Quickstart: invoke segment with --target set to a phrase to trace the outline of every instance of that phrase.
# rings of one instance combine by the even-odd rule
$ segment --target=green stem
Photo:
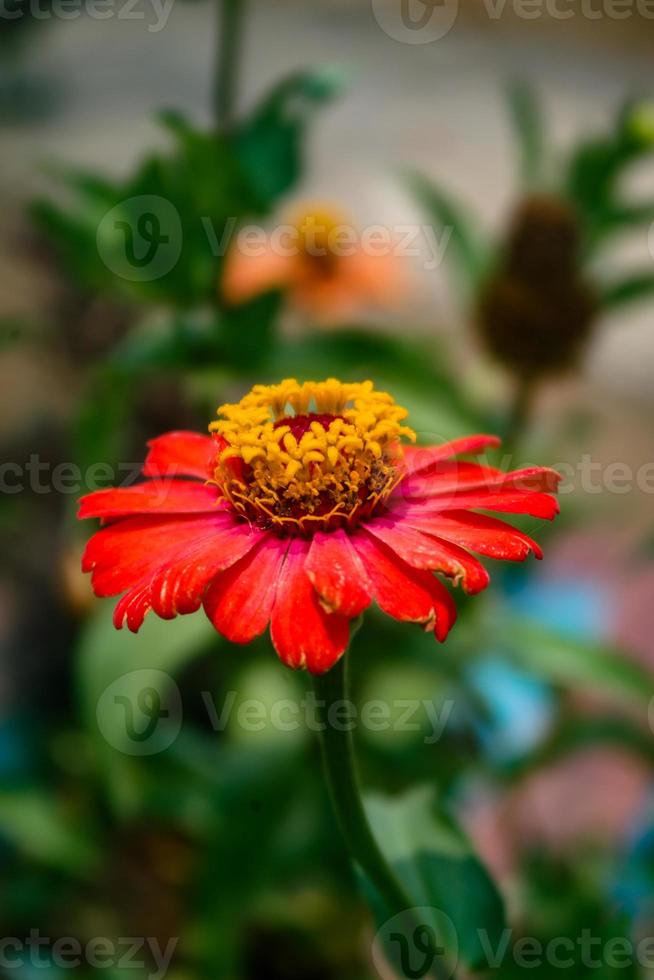
[[[347,725],[334,724],[331,706],[347,701],[347,668],[348,654],[326,673],[314,678],[323,762],[331,798],[340,828],[352,856],[377,889],[390,913],[395,914],[411,908],[412,904],[388,866],[372,834],[362,803],[358,778],[355,766],[352,735]]]
[[[514,457],[519,451],[522,440],[530,421],[535,384],[532,378],[526,377],[520,377],[516,379],[516,384],[504,434],[503,447],[504,453]],[[515,460],[511,460],[512,467]]]
[[[348,670],[349,650],[330,671],[313,678],[323,762],[327,783],[337,820],[351,856],[374,886],[383,902],[389,917],[408,912],[413,929],[421,924],[411,919],[413,903],[389,866],[374,837],[364,810],[354,755],[353,739],[349,725],[335,724],[336,710],[333,706],[349,703]],[[453,976],[452,972],[443,973],[443,964],[435,958],[429,974],[436,977]]]
[[[219,0],[219,43],[215,77],[214,100],[215,119],[219,129],[228,129],[234,121],[243,30],[245,0]]]

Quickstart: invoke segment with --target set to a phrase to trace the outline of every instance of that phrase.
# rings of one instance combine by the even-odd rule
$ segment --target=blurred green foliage
[[[64,663],[46,677],[66,706],[57,712],[32,705],[1,731],[3,752],[24,760],[0,792],[0,846],[5,867],[0,909],[1,934],[21,936],[38,926],[45,935],[179,937],[169,980],[370,980],[373,925],[363,898],[369,897],[381,923],[385,913],[347,859],[323,784],[315,735],[305,726],[284,733],[268,721],[257,732],[237,723],[237,710],[251,698],[302,705],[307,681],[278,664],[266,637],[242,650],[219,638],[200,614],[165,623],[150,615],[137,637],[114,631],[109,602],[78,615],[65,596],[50,597],[40,613],[65,645]],[[76,409],[62,442],[82,465],[141,455],[143,439],[191,421],[203,427],[220,400],[254,382],[289,376],[373,377],[410,409],[411,422],[425,442],[492,428],[496,419],[473,398],[436,339],[412,340],[405,324],[393,335],[350,324],[328,335],[311,328],[289,339],[280,328],[282,296],[274,292],[232,308],[218,298],[224,251],[211,249],[245,220],[267,218],[303,178],[308,126],[344,86],[337,72],[299,72],[277,84],[246,117],[228,130],[202,130],[173,112],[161,116],[170,138],[170,150],[151,154],[123,179],[76,172],[63,174],[66,200],[37,202],[32,217],[56,251],[74,291],[127,304],[127,328],[101,356],[76,366],[82,379]],[[370,612],[352,653],[355,701],[428,700],[447,722],[437,738],[424,716],[415,729],[355,732],[370,815],[381,845],[418,906],[436,906],[456,923],[461,964],[470,976],[551,976],[551,967],[522,968],[511,951],[522,935],[542,942],[590,929],[604,940],[633,935],[641,912],[616,903],[610,878],[624,856],[604,847],[596,853],[536,854],[516,840],[513,880],[496,883],[459,825],[466,798],[482,789],[507,796],[549,766],[587,746],[616,746],[651,764],[650,736],[642,724],[652,686],[651,673],[608,644],[569,635],[511,608],[509,582],[498,575],[493,598],[460,599],[460,622],[448,643],[437,649],[431,636]],[[623,172],[653,149],[649,110],[636,102],[622,110],[608,136],[576,145],[566,163],[553,169],[537,99],[524,85],[510,92],[522,187],[546,186],[573,203],[583,220],[586,262],[617,233],[652,220],[654,204],[627,204],[620,189]],[[492,691],[474,681],[476,669],[497,656],[545,693],[551,708],[543,736],[504,759],[490,753],[483,733],[495,724]],[[129,279],[117,273],[125,245],[120,223],[135,223],[134,200],[154,196],[171,204],[180,221],[183,248],[172,268],[154,279]],[[451,226],[461,289],[469,302],[497,258],[497,250],[447,194],[418,174],[409,175],[409,186],[435,225]],[[163,672],[170,680],[158,692],[167,717],[160,752],[142,756],[126,751],[124,707]],[[648,295],[654,280],[648,272],[601,282],[606,308]],[[580,695],[601,698],[603,712],[588,718],[574,709]],[[153,420],[151,393],[163,378],[174,386]],[[479,930],[504,954],[499,967],[488,966]],[[72,545],[70,510],[62,507],[51,520]],[[569,974],[613,980],[616,971],[582,972],[577,963]],[[0,521],[15,527],[15,511],[2,508]],[[503,943],[508,892],[510,937]],[[11,975],[31,979],[28,965]],[[54,965],[38,975],[61,977]],[[116,225],[102,223],[116,208]],[[149,976],[150,965],[129,975]],[[115,689],[123,701],[104,698]],[[108,979],[125,973],[110,967]]]

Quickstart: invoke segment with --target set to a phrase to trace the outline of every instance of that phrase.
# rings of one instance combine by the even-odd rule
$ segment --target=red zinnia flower
[[[80,518],[99,517],[108,525],[89,540],[83,560],[97,596],[123,595],[115,608],[114,623],[137,632],[150,608],[164,620],[203,608],[215,628],[233,642],[247,643],[270,626],[272,642],[284,663],[320,674],[330,668],[347,648],[350,622],[373,602],[397,620],[417,622],[444,641],[457,615],[452,596],[433,572],[447,576],[472,594],[487,586],[489,574],[468,549],[493,558],[523,560],[531,552],[541,558],[539,546],[523,533],[500,520],[475,513],[477,509],[553,519],[559,508],[551,495],[560,478],[553,470],[537,468],[509,473],[452,458],[499,444],[493,436],[473,436],[425,449],[402,446],[401,437],[416,438],[402,423],[407,414],[387,393],[374,391],[372,383],[346,384],[333,380],[300,384],[291,379],[274,386],[256,386],[239,404],[222,406],[211,437],[189,432],[171,432],[153,440],[142,472],[152,480],[130,487],[97,491],[81,499]]]

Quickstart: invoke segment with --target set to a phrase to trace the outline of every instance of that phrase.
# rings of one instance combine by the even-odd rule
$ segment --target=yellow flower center
[[[218,410],[219,419],[209,427],[226,442],[216,459],[215,480],[222,493],[242,516],[285,533],[306,533],[314,530],[351,526],[381,507],[402,475],[402,436],[414,440],[415,433],[402,423],[408,414],[388,393],[376,391],[370,381],[344,384],[335,379],[301,384],[290,378],[272,386],[257,385],[239,403],[222,405]]]
[[[341,257],[339,251],[342,246],[341,236],[343,232],[351,228],[352,224],[345,214],[323,208],[319,208],[297,215],[291,220],[297,231],[299,253],[305,267],[306,274],[310,276],[329,277],[334,271]]]

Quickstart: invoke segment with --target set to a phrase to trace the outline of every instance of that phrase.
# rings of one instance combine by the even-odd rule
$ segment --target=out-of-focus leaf
[[[379,844],[416,908],[430,907],[443,913],[453,922],[457,937],[459,958],[472,968],[483,963],[484,949],[480,940],[480,932],[494,948],[499,941],[505,925],[503,901],[489,874],[473,852],[469,842],[453,822],[437,811],[434,793],[430,788],[421,787],[397,798],[374,796],[367,798],[366,809]]]
[[[301,175],[303,164],[303,145],[305,130],[313,112],[322,105],[332,100],[343,87],[344,79],[340,73],[327,69],[320,71],[300,72],[284,80],[267,96],[250,117],[237,130],[234,144],[237,157],[249,181],[260,210],[267,211],[280,196],[289,190]]]
[[[80,640],[77,662],[79,696],[84,724],[94,738],[93,742],[100,759],[100,771],[108,790],[113,807],[125,816],[142,810],[144,789],[143,776],[136,764],[141,756],[158,757],[175,743],[183,724],[181,696],[173,674],[213,642],[221,642],[202,614],[189,615],[165,622],[152,615],[148,616],[137,636],[115,629],[111,621],[113,600],[98,606],[96,615],[86,625]]]
[[[367,330],[352,328],[329,333],[316,332],[289,343],[276,345],[271,352],[267,367],[270,379],[291,375],[302,377],[324,377],[332,373],[345,379],[357,380],[370,376],[377,385],[381,378],[394,385],[403,380],[409,390],[420,397],[431,395],[435,402],[447,401],[451,413],[467,415],[473,411],[452,374],[448,371],[446,355],[432,338],[428,345],[421,341],[410,342],[404,334],[401,338]]]
[[[126,695],[131,682],[135,691],[139,686],[138,671],[155,669],[173,674],[205,648],[213,642],[220,643],[220,639],[202,613],[180,616],[171,621],[164,621],[150,612],[137,635],[126,630],[116,631],[112,621],[114,599],[98,601],[95,613],[87,623],[81,635],[78,651],[78,681],[83,711],[93,730],[98,701],[109,686],[119,678],[126,678]]]
[[[544,129],[539,102],[532,88],[525,81],[515,81],[507,87],[507,98],[513,124],[518,142],[521,181],[526,185],[534,185],[542,175],[544,152]]]
[[[221,321],[220,341],[224,355],[224,359],[229,365],[238,369],[247,368],[251,369],[265,362],[271,349],[274,349],[273,336],[283,298],[280,292],[273,291],[261,295],[242,305],[225,309]]]
[[[553,632],[540,624],[522,620],[512,619],[503,623],[501,631],[502,646],[518,663],[556,683],[605,694],[628,705],[646,711],[654,686],[654,674],[633,661],[627,654],[599,643],[578,641]]]
[[[602,233],[607,234],[614,232],[627,231],[645,225],[650,225],[654,219],[654,204],[646,201],[641,203],[628,203],[616,202],[603,209],[600,215]]]
[[[600,294],[600,301],[602,308],[610,311],[628,304],[649,298],[654,294],[654,271],[649,271],[639,274],[634,274],[616,282],[605,285]]]
[[[212,831],[203,847],[201,865],[191,898],[195,914],[193,954],[202,976],[242,976],[244,971],[236,966],[248,941],[244,928],[265,891],[276,885],[287,869],[280,869],[276,864],[281,840],[292,828],[285,827],[287,816],[298,791],[298,756],[289,745],[274,744],[249,746],[211,742],[199,764],[191,745],[182,737],[174,748],[176,756],[185,745],[189,767],[205,773],[205,796],[212,794],[215,807]]]
[[[466,291],[466,298],[473,294],[488,268],[490,256],[489,250],[474,227],[472,222],[453,198],[419,173],[411,172],[406,177],[407,186],[417,201],[425,210],[436,229],[451,229],[450,241],[458,264],[462,288]]]
[[[564,191],[572,201],[584,220],[588,249],[592,250],[614,231],[643,220],[649,204],[633,206],[621,201],[619,195],[621,178],[627,167],[642,157],[654,151],[654,141],[633,124],[633,105],[629,104],[620,110],[611,133],[606,136],[580,142],[574,149],[569,160],[564,178]]]
[[[78,821],[68,818],[61,805],[41,790],[21,790],[0,793],[0,835],[18,849],[34,860],[73,874],[85,874],[100,856],[87,831]]]
[[[266,360],[271,346],[282,298],[280,293],[269,292],[241,305],[217,310],[178,311],[169,317],[142,321],[118,346],[111,356],[110,365],[121,377],[139,371],[200,369],[211,365],[214,369],[228,371],[254,368]]]
[[[226,138],[178,124],[172,132],[174,144],[170,152],[147,157],[133,175],[122,181],[105,180],[92,174],[66,174],[66,183],[74,194],[74,204],[67,206],[39,200],[32,209],[35,218],[54,243],[69,271],[81,286],[147,300],[165,301],[174,305],[186,305],[211,300],[217,288],[219,270],[230,229],[238,216],[256,207],[246,179]]]
[[[110,180],[89,172],[65,172],[64,183],[73,196],[72,205],[39,200],[33,207],[33,216],[57,248],[72,277],[83,287],[186,308],[215,301],[224,256],[237,223],[247,216],[263,216],[300,176],[303,164],[302,149],[306,126],[312,110],[332,98],[340,84],[335,75],[326,71],[293,75],[278,86],[231,135],[197,129],[177,113],[164,113],[160,117],[173,139],[170,151],[150,155],[124,180]]]
[[[614,717],[582,718],[571,717],[556,728],[551,737],[535,751],[506,765],[504,771],[510,779],[515,780],[536,769],[549,765],[578,751],[603,745],[622,749],[642,759],[650,765],[654,762],[654,748],[650,731],[638,727],[626,720]]]
[[[129,377],[137,372],[172,369],[177,370],[190,369],[212,363],[217,369],[226,364],[225,352],[221,345],[221,325],[219,312],[213,311],[175,312],[170,317],[142,320],[112,352],[110,364],[120,377]]]
[[[100,461],[119,460],[123,454],[126,431],[123,423],[129,414],[135,389],[128,381],[109,368],[101,368],[94,372],[88,380],[86,397],[82,400],[73,428],[75,451],[74,457],[84,475],[92,474],[94,465]],[[86,489],[99,489],[98,485]],[[107,483],[111,481],[107,472]]]

